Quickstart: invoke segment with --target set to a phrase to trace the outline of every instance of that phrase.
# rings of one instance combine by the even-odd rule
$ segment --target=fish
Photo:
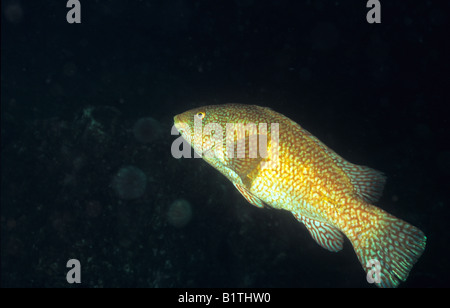
[[[332,252],[337,252],[343,249],[345,237],[349,240],[366,274],[367,281],[381,287],[396,287],[407,279],[409,272],[425,250],[427,238],[421,230],[374,205],[382,195],[387,176],[381,172],[368,167],[351,163],[347,161],[294,121],[270,108],[255,105],[237,104],[225,104],[198,107],[174,116],[174,127],[190,149],[192,147],[196,156],[201,158],[225,176],[249,203],[259,208],[271,208],[285,210],[291,212],[295,218],[305,226],[314,240],[322,247]]]

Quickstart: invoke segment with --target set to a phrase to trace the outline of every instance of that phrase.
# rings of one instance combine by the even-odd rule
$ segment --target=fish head
[[[174,121],[175,126],[181,133],[187,129],[193,132],[196,123],[204,129],[209,125],[210,126],[217,124],[221,126],[224,132],[227,124],[245,124],[254,123],[258,124],[258,122],[264,121],[265,112],[270,109],[254,105],[234,104],[224,104],[222,105],[212,105],[195,108],[184,112],[175,116]]]
[[[175,116],[174,119],[174,124],[175,128],[179,131],[181,135],[194,149],[197,153],[201,154],[204,147],[204,145],[207,141],[203,133],[203,129],[207,124],[211,122],[212,118],[211,114],[213,114],[209,106],[203,106],[205,107],[200,107],[189,110]]]
[[[223,105],[212,105],[195,108],[184,112],[175,116],[174,121],[175,128],[179,131],[182,136],[194,149],[198,153],[206,154],[211,150],[215,150],[214,155],[221,156],[226,148],[226,140],[231,137],[225,134],[230,125],[243,124],[243,125],[252,124],[257,124],[264,120],[264,116],[265,108],[253,105],[233,104],[225,104]]]
[[[245,166],[250,166],[254,168],[275,154],[267,153],[269,148],[277,149],[278,143],[270,141],[272,145],[268,146],[267,137],[272,125],[276,120],[271,109],[254,105],[232,104],[226,104],[224,105],[213,105],[201,107],[189,110],[174,117],[174,126],[180,132],[182,136],[191,146],[198,155],[217,168],[225,167],[239,174],[245,172],[236,169],[241,169]],[[245,167],[247,173],[249,167]],[[262,139],[267,141],[261,143]],[[267,145],[263,148],[261,145]]]

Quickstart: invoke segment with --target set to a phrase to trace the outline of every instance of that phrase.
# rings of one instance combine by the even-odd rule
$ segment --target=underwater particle
[[[9,231],[15,228],[17,224],[16,220],[13,218],[9,218],[6,223],[6,227],[8,231]]]
[[[6,239],[6,243],[5,254],[11,256],[19,256],[23,254],[24,245],[22,241],[18,238],[13,236]]]
[[[438,167],[437,168],[441,173],[447,176],[450,176],[450,151],[442,151],[438,153],[437,156],[436,162]]]
[[[72,62],[67,62],[63,67],[63,72],[65,76],[70,77],[74,76],[76,74],[77,70],[77,66]]]
[[[7,21],[14,24],[17,24],[21,22],[23,18],[23,10],[21,5],[19,1],[9,1],[5,3],[4,12],[4,16]]]
[[[186,226],[190,221],[192,217],[192,211],[190,203],[187,200],[183,199],[176,199],[169,207],[169,209],[167,213],[167,219],[169,223],[170,224],[175,227],[180,228]]]
[[[147,183],[147,178],[144,172],[140,169],[134,166],[123,166],[117,173],[114,177],[112,181],[111,185],[114,190],[119,198],[127,200],[136,199],[142,196],[145,191]]]
[[[100,202],[98,201],[88,201],[86,205],[86,213],[88,217],[93,218],[99,217],[102,211],[102,206]]]
[[[422,139],[427,139],[431,138],[432,134],[432,132],[430,128],[426,124],[420,123],[416,125],[415,130],[417,136]]]
[[[86,106],[76,116],[72,124],[73,136],[75,139],[83,148],[85,155],[92,156],[102,160],[106,153],[111,152],[112,148],[117,140],[119,130],[121,130],[120,123],[121,112],[117,108],[108,106]]]
[[[309,81],[311,78],[311,72],[308,68],[304,67],[305,68],[301,68],[299,72],[299,76],[302,81]]]
[[[150,117],[145,117],[147,118],[142,118],[137,121],[136,122],[133,127],[133,133],[135,137],[139,142],[143,143],[147,143],[151,142],[160,137],[162,130],[159,122],[155,119]]]
[[[311,33],[312,41],[312,47],[317,50],[322,51],[328,51],[334,49],[337,45],[339,41],[339,32],[337,28],[333,23],[327,22],[318,22],[313,28]]]

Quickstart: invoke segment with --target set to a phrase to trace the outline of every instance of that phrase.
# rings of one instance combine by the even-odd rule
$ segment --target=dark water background
[[[449,199],[450,153],[448,112],[450,11],[448,1],[381,1],[382,24],[367,24],[365,1],[259,1],[253,0],[81,1],[81,24],[66,23],[66,1],[34,1],[6,0],[1,3],[1,281],[2,287],[66,287],[66,262],[73,257],[81,262],[83,287],[370,287],[348,240],[340,253],[331,253],[317,246],[304,227],[287,212],[251,207],[224,177],[199,159],[173,159],[171,152],[173,115],[197,106],[232,102],[268,106],[296,121],[349,161],[379,169],[389,176],[380,207],[422,229],[428,238],[427,249],[402,287],[450,287],[449,236]]]

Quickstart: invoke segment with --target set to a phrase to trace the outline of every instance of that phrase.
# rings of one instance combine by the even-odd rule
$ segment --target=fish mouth
[[[177,114],[179,115],[174,116],[174,125],[176,129],[177,129],[181,136],[185,137],[186,133],[186,132],[188,129],[188,124],[187,124],[183,122],[181,114]]]
[[[178,122],[179,124],[179,115],[175,115],[174,118],[174,124],[175,126]]]
[[[178,114],[174,116],[174,123],[177,124],[183,123],[187,122],[187,118],[186,114],[182,113],[180,114]]]
[[[182,123],[181,119],[181,115],[179,114],[175,116],[174,117],[174,125],[177,130],[181,133],[180,130],[181,127],[183,123]]]

